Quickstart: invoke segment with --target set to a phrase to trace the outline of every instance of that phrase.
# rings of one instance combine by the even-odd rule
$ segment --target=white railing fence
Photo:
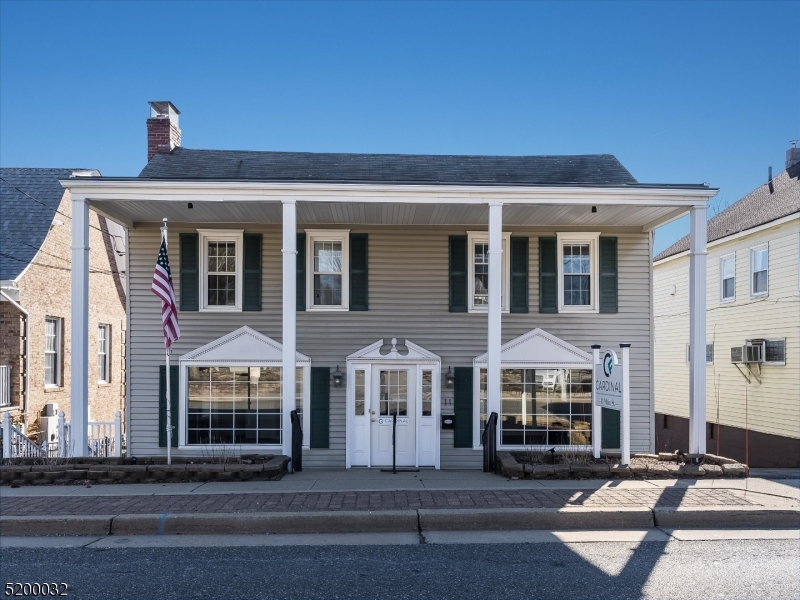
[[[11,406],[11,366],[7,365],[0,365],[0,407]]]
[[[10,415],[6,413],[3,419],[0,434],[2,441],[2,458],[27,457],[50,457],[67,458],[75,455],[74,443],[71,433],[71,424],[66,421],[64,412],[60,411],[58,415],[58,430],[57,439],[51,442],[45,441],[39,444],[33,442],[11,423]],[[95,457],[120,457],[122,445],[121,434],[121,412],[117,411],[113,421],[88,421],[86,456]]]

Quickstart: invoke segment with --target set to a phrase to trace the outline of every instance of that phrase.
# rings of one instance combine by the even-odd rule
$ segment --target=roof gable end
[[[242,327],[184,355],[180,358],[180,362],[191,362],[209,364],[247,363],[253,366],[258,366],[264,363],[282,362],[282,344],[270,338],[247,326]],[[297,352],[296,357],[297,363],[310,363],[309,357]]]
[[[538,328],[509,341],[501,347],[501,364],[511,364],[533,368],[537,366],[566,368],[591,366],[592,360],[592,355],[558,338],[539,328]],[[475,365],[486,364],[487,360],[487,352],[474,359]]]

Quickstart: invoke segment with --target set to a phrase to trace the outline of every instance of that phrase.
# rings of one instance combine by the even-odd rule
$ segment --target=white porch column
[[[85,198],[72,196],[72,245],[71,290],[70,402],[71,414],[71,443],[73,455],[80,457],[87,455],[88,385],[88,357],[89,345],[88,341],[89,277],[89,204]]]
[[[502,203],[490,203],[489,208],[489,267],[487,368],[487,417],[493,412],[498,412],[498,425],[501,411],[500,399],[501,395],[501,323],[502,301],[502,265],[503,261],[502,250]],[[498,446],[500,440],[498,431]]]
[[[706,450],[706,289],[707,263],[707,236],[706,205],[692,207],[690,214],[690,264],[689,289],[690,333],[689,337],[690,349],[690,388],[689,392],[690,414],[689,452],[695,454],[704,454]]]
[[[282,305],[282,379],[283,383],[282,392],[282,438],[283,454],[291,457],[292,439],[292,428],[290,412],[295,409],[296,369],[296,266],[297,256],[296,205],[293,199],[282,200],[283,208],[283,242],[282,246],[283,262],[282,285],[283,290]]]

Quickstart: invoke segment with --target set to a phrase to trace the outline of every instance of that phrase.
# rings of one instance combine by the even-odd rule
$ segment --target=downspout
[[[25,373],[24,383],[23,406],[23,421],[26,434],[28,430],[29,377],[29,313],[19,304],[8,295],[5,291],[0,290],[0,294],[24,315],[25,325],[24,329],[25,343],[24,357]]]

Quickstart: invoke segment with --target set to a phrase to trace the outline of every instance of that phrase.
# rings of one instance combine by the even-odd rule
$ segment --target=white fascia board
[[[726,243],[775,227],[800,219],[800,211],[764,224],[723,237],[707,243],[708,248],[714,247]],[[689,255],[689,251],[687,250],[681,252],[664,258],[654,262],[654,266],[659,266],[673,260]]]
[[[75,195],[89,199],[129,201],[154,200],[160,201],[247,202],[281,201],[289,197],[296,201],[315,202],[357,202],[435,204],[447,200],[459,204],[485,204],[492,201],[508,204],[611,205],[691,207],[704,204],[718,192],[714,188],[651,188],[559,186],[555,187],[436,185],[338,184],[255,182],[248,181],[236,182],[161,181],[143,180],[106,181],[98,178],[82,180],[61,180],[61,184]]]

